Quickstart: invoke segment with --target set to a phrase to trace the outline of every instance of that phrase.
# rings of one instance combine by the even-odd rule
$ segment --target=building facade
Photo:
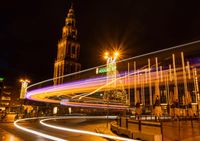
[[[0,116],[2,113],[2,111],[7,112],[5,113],[17,111],[15,110],[18,109],[20,105],[19,97],[17,88],[10,85],[5,84],[5,83],[2,79],[1,77],[0,80]]]
[[[76,72],[81,70],[81,64],[78,62],[80,53],[80,45],[78,42],[77,38],[77,34],[76,21],[74,12],[73,5],[72,5],[69,10],[69,11],[65,20],[65,24],[62,30],[62,37],[58,42],[57,57],[54,64],[54,84],[60,84],[64,82],[64,78],[58,78],[61,76],[71,73]]]

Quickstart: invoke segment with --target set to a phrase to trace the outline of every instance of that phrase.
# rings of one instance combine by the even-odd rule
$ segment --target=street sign
[[[100,68],[96,68],[96,74],[105,73],[109,72],[116,71],[116,63],[114,62],[112,62],[108,64],[107,67]]]
[[[96,68],[96,74],[102,73],[106,73],[107,72],[107,68],[105,67],[103,68]]]

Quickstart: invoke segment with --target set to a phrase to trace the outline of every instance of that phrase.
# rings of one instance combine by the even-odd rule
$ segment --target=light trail
[[[174,49],[178,49],[185,46],[195,44],[200,42],[200,40],[196,40],[198,41],[195,41],[179,45],[163,49],[147,53],[139,55],[129,58],[117,61],[117,63],[122,62],[123,62],[134,59],[140,58],[145,56],[152,55],[158,53],[164,52],[165,51],[169,51]],[[104,67],[107,65],[105,64],[106,65],[102,65],[94,67],[87,69],[72,73],[61,76],[54,78],[49,79],[33,84],[28,86],[27,89],[31,88],[31,87],[39,85],[44,83],[47,82],[53,81],[53,80],[62,78],[66,77],[71,76],[82,73],[93,70],[97,68]]]
[[[118,105],[114,104],[116,105],[112,104],[114,105],[110,104],[102,104],[88,103],[73,102],[69,102],[61,101],[60,104],[62,105],[69,106],[78,107],[82,107],[97,108],[102,108],[117,109],[125,109],[130,108],[128,106],[120,105]]]
[[[91,92],[90,93],[80,97],[79,99],[83,99],[81,98],[94,94],[96,92],[97,92],[103,88],[104,88],[109,85],[110,85],[118,80],[119,80],[126,77],[127,76],[129,75],[125,75],[121,77],[119,77],[104,85]],[[134,72],[132,73],[128,74],[131,75],[132,75],[136,73]]]
[[[45,84],[51,84],[45,82],[53,82],[52,80],[66,77],[66,80],[74,80],[70,78],[74,75],[80,75],[80,76],[79,80],[74,81],[65,83],[64,84],[54,85],[33,90],[28,90],[26,97],[28,99],[37,101],[53,103],[60,103],[66,105],[68,105],[75,106],[80,105],[85,103],[69,103],[63,102],[60,100],[65,98],[70,100],[67,102],[74,102],[73,99],[76,100],[81,99],[85,97],[88,97],[93,94],[101,92],[106,91],[108,86],[118,80],[118,79],[124,82],[123,87],[124,89],[133,87],[134,81],[134,77],[130,75],[133,75],[131,70],[128,79],[129,79],[129,82],[127,82],[126,74],[126,71],[120,69],[120,73],[115,80],[109,83],[106,83],[106,74],[95,74],[95,69],[98,68],[105,67],[105,65],[95,67],[91,68],[81,71],[69,74],[55,78],[43,81],[29,86],[28,89],[33,88],[33,86],[37,86]],[[142,58],[142,57],[160,53],[163,52],[180,49],[183,47],[198,43],[200,43],[200,39],[196,41],[180,45],[151,52],[143,54],[129,58],[118,61],[117,62],[117,63],[126,62],[124,61],[134,60],[138,58]],[[156,83],[155,70],[151,70],[150,72],[151,78],[151,83]],[[178,67],[177,70],[177,77],[178,83],[181,83],[182,79],[182,74],[181,69],[179,73]],[[136,88],[137,87],[141,87],[140,85],[144,84],[143,80],[142,76],[141,77],[142,79],[138,79]],[[143,67],[139,69],[138,68],[136,73],[139,74],[137,75],[143,75],[141,71],[145,68],[147,67],[147,65]],[[168,73],[167,71],[168,67],[165,71],[164,67],[162,70],[162,74],[164,73]],[[91,104],[86,104],[85,107],[91,107]],[[97,96],[98,100],[102,100],[102,97]],[[150,78],[146,77],[146,82],[148,82]],[[116,87],[121,87],[121,84],[117,84]],[[198,67],[197,69],[199,69],[199,64],[198,65],[194,67]],[[144,86],[147,86],[148,83],[145,83]],[[100,106],[104,108],[104,105]],[[82,75],[83,73],[83,77],[81,77]],[[85,77],[89,77],[88,79]],[[69,78],[71,79],[67,79],[67,77]]]
[[[62,139],[57,137],[42,133],[38,131],[26,128],[17,124],[18,122],[30,120],[41,119],[46,118],[44,117],[38,117],[36,118],[31,118],[19,119],[15,121],[14,122],[14,126],[26,132],[30,132],[29,133],[37,135],[51,140],[58,141],[66,141],[68,140]]]
[[[60,130],[65,131],[76,133],[86,134],[102,137],[116,140],[129,141],[139,141],[137,140],[126,138],[121,137],[117,136],[108,135],[99,133],[92,132],[90,131],[80,130],[69,128],[57,126],[50,124],[48,124],[43,122],[51,120],[63,119],[67,119],[71,118],[69,119],[77,118],[75,119],[80,118],[78,119],[83,118],[89,118],[94,119],[105,118],[106,120],[107,116],[84,116],[82,117],[78,116],[80,117],[74,116],[76,117],[60,117],[52,118],[44,119],[40,120],[40,123],[45,126],[56,129]],[[113,116],[111,117],[112,119],[113,117]],[[108,117],[110,118],[110,116]]]
[[[67,83],[50,87],[44,88],[39,89],[28,92],[26,97],[29,99],[43,102],[56,103],[61,103],[62,105],[79,106],[79,105],[83,107],[91,107],[91,104],[88,104],[84,105],[84,103],[66,103],[66,101],[64,102],[58,99],[52,99],[48,98],[51,96],[55,96],[64,95],[68,97],[67,100],[69,97],[69,101],[67,102],[76,102],[74,101],[70,101],[70,98],[74,99],[76,98],[80,99],[93,94],[96,92],[101,92],[107,89],[106,85],[107,86],[117,80],[125,80],[125,77],[127,76],[121,76],[121,78],[119,74],[119,77],[115,80],[113,80],[107,84],[106,83],[105,77],[99,78],[97,80],[93,79],[90,79],[78,82]],[[182,72],[181,68],[177,68],[177,79],[180,83],[182,80]],[[131,76],[135,74],[133,72],[129,74],[129,78],[130,80],[129,82],[131,86],[133,86],[134,80],[133,76]],[[138,80],[137,85],[141,86],[139,85],[144,81],[142,80]],[[139,74],[145,73],[144,70],[141,70],[136,72],[137,73],[141,73]],[[157,72],[152,71],[151,73],[152,77],[156,75],[154,74]],[[124,83],[124,88],[126,88],[128,87],[128,83]],[[151,79],[152,83],[154,83],[156,77],[153,78],[155,79]],[[117,83],[116,87],[120,86],[122,84],[118,83]],[[167,73],[167,70],[163,70],[163,73]],[[105,105],[103,105],[99,108],[104,107],[105,107]],[[98,106],[94,105],[94,107],[98,108]],[[147,78],[147,81],[149,81],[149,78]],[[100,100],[101,97],[97,98]]]
[[[70,119],[108,119],[106,118],[112,119],[116,119],[116,116],[82,116],[71,116],[65,117],[67,116],[63,116],[59,117],[39,117],[31,118],[19,119],[14,122],[14,126],[26,132],[28,132],[32,134],[40,136],[51,140],[58,141],[68,141],[68,140],[60,138],[46,134],[40,132],[36,130],[26,128],[22,126],[18,125],[18,122],[26,121],[31,120],[41,119],[39,123],[47,127],[53,128],[59,130],[71,132],[76,133],[92,135],[106,138],[118,140],[127,141],[139,141],[137,140],[132,139],[116,136],[115,136],[104,134],[88,131],[83,130],[79,130],[70,128],[57,126],[45,123],[45,121],[53,120]]]
[[[113,82],[113,80],[108,84],[106,84],[106,77],[94,78],[86,80],[83,80],[75,82],[67,83],[59,85],[46,87],[30,91],[27,92],[26,97],[28,99],[38,101],[42,101],[54,103],[59,103],[59,101],[45,98],[45,97],[52,96],[58,96],[62,94],[63,95],[68,95],[70,96],[73,92],[74,94],[81,93],[86,93],[84,94],[79,94],[71,97],[74,98],[79,97],[80,99],[86,96],[87,96],[91,95],[100,90],[103,90],[107,88],[105,87],[113,83],[117,80],[125,78],[125,76],[120,76],[122,77],[119,77],[115,80]],[[133,72],[132,74],[128,74],[130,75],[134,74]],[[142,72],[141,70],[140,72]],[[121,75],[123,75],[122,73]]]
[[[26,97],[28,99],[34,100],[36,98],[33,96],[37,95],[41,95],[42,93],[43,98],[47,96],[54,95],[59,95],[59,93],[64,94],[69,94],[67,95],[74,93],[78,93],[83,92],[81,93],[86,92],[84,93],[91,91],[91,89],[95,89],[95,88],[105,84],[105,77],[101,78],[95,79],[90,79],[86,81],[82,81],[82,80],[75,83],[67,83],[60,85],[52,86],[38,89],[27,92]],[[36,99],[37,101],[37,98]]]
[[[91,87],[92,84],[92,86],[96,84],[97,84],[98,81],[98,85],[100,83],[104,84],[105,78],[106,77],[101,77],[103,78],[95,78],[86,80],[82,80],[80,81],[67,83],[54,86],[51,86],[38,89],[30,91],[31,92],[28,92],[26,96],[29,97],[32,95],[35,95],[33,94],[41,92],[46,93],[51,92],[55,92],[60,89],[64,89],[63,88],[66,90],[69,90],[73,88],[80,88],[85,87],[83,88]]]
[[[117,61],[117,63],[120,62],[122,62],[130,60],[139,58],[144,57],[146,56],[155,54],[165,52],[163,51],[168,51],[176,49],[179,49],[185,46],[194,44],[199,43],[200,43],[200,40],[198,40],[196,41],[187,43],[175,46],[163,49],[151,52],[140,55],[135,56],[130,58],[124,59],[120,61]]]

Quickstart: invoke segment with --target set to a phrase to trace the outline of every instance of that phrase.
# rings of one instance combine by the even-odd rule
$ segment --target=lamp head
[[[119,56],[119,52],[117,50],[114,54],[115,57],[118,57]]]
[[[108,58],[109,53],[107,52],[105,52],[104,57],[105,59],[109,59]]]

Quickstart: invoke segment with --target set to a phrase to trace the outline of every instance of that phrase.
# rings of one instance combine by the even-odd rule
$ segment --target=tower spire
[[[80,71],[81,69],[81,65],[78,60],[79,60],[80,46],[79,42],[77,40],[77,32],[75,14],[72,0],[71,1],[71,5],[68,11],[67,16],[65,20],[65,25],[63,26],[62,33],[62,38],[59,40],[58,45],[58,51],[56,60],[54,64],[54,75],[55,81],[54,79],[54,84],[60,84],[64,82],[65,81],[64,78],[57,78],[57,77],[74,72]]]
[[[74,4],[72,0],[70,9],[73,9]]]
[[[63,36],[66,36],[72,38],[76,40],[77,38],[77,33],[76,24],[75,13],[73,7],[73,2],[71,2],[71,5],[67,14],[67,16],[65,20],[65,25],[63,29]]]

